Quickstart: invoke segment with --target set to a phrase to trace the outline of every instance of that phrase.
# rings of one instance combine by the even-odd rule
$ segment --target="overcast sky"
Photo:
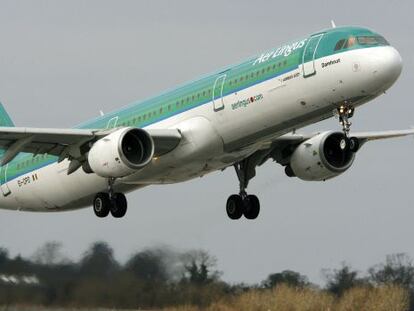
[[[330,26],[331,18],[339,25],[365,25],[384,35],[402,54],[405,66],[400,80],[387,94],[358,110],[353,120],[353,130],[379,130],[407,128],[414,124],[414,103],[412,94],[414,75],[414,22],[412,18],[414,3],[408,0],[354,1],[249,1],[245,0],[175,1],[81,1],[8,1],[0,0],[0,97],[17,126],[56,127],[69,127],[99,115],[100,110],[108,112],[137,99],[142,99],[291,40]],[[68,256],[76,260],[92,241],[105,240],[114,247],[118,260],[125,260],[133,251],[155,245],[166,244],[178,249],[204,248],[216,256],[225,280],[235,282],[259,282],[270,273],[290,269],[306,274],[312,282],[322,283],[321,268],[337,268],[343,260],[362,271],[374,264],[383,261],[388,253],[405,252],[414,257],[414,207],[412,173],[414,169],[414,139],[406,139],[369,143],[361,150],[353,167],[341,177],[325,183],[311,183],[285,177],[282,167],[270,162],[260,168],[249,189],[261,198],[262,211],[258,221],[229,221],[225,213],[225,205],[228,195],[238,191],[238,181],[232,169],[178,185],[154,186],[128,195],[130,207],[127,216],[121,220],[96,218],[91,209],[55,214],[40,214],[0,211],[0,245],[9,248],[12,254],[31,255],[44,241],[55,240],[63,242]],[[339,129],[337,121],[329,120],[304,130]]]

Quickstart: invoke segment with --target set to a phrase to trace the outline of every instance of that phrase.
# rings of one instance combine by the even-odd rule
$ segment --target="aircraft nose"
[[[402,71],[403,66],[402,59],[400,53],[393,47],[389,46],[383,48],[378,51],[374,57],[374,60],[376,64],[374,74],[376,78],[380,79],[383,83],[386,89],[390,87],[399,77]]]

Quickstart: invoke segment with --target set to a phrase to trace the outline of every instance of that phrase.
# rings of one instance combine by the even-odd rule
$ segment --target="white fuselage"
[[[291,131],[333,116],[334,109],[345,101],[353,99],[353,105],[358,106],[363,104],[384,92],[395,82],[401,71],[401,59],[397,51],[391,46],[348,51],[321,59],[315,61],[316,74],[305,78],[303,74],[303,66],[276,78],[261,83],[219,99],[153,124],[147,128],[179,128],[183,137],[179,146],[171,152],[159,158],[154,158],[148,166],[132,175],[117,180],[115,188],[120,191],[129,191],[151,184],[161,184],[181,182],[227,167],[253,153],[270,141]],[[0,195],[0,208],[36,211],[60,211],[85,207],[91,204],[95,193],[107,190],[107,180],[94,174],[86,174],[81,169],[70,175],[66,175],[69,162],[65,160],[60,163],[54,163],[20,177],[19,179],[36,174],[37,181],[21,186],[16,178],[1,186],[3,191],[6,186],[11,193],[6,196]],[[224,109],[214,109],[215,106]]]

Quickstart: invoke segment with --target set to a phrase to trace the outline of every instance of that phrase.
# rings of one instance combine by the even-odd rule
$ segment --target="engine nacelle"
[[[97,141],[91,148],[88,155],[88,165],[91,171],[102,177],[111,178],[117,178],[129,175],[146,166],[152,159],[154,155],[154,144],[150,135],[144,130],[136,128],[123,128],[112,133]]]
[[[347,148],[343,148],[345,136],[342,132],[326,132],[318,135],[300,144],[291,156],[289,170],[286,171],[294,174],[294,175],[303,180],[310,181],[321,181],[336,177],[350,168],[355,158],[355,152],[353,152]]]

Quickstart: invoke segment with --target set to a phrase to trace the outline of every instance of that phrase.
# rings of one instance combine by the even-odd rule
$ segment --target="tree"
[[[201,250],[186,252],[182,257],[183,264],[184,270],[184,275],[183,280],[187,281],[193,284],[200,285],[204,285],[218,280],[220,273],[216,268],[217,262],[216,258],[212,256],[205,251]]]
[[[152,250],[146,250],[138,253],[132,256],[126,264],[125,270],[134,274],[138,279],[146,281],[166,281],[168,278],[168,273],[166,265],[163,259],[164,257],[164,251],[160,249],[154,249]]]
[[[80,263],[80,273],[85,276],[100,278],[108,277],[114,274],[118,270],[119,266],[117,262],[114,257],[113,250],[107,243],[103,242],[94,242],[88,251],[86,251]]]
[[[309,283],[307,277],[302,275],[299,273],[289,270],[285,270],[280,273],[278,273],[270,274],[264,282],[262,283],[264,287],[268,288],[272,288],[277,286],[281,284],[285,284],[290,286],[292,287],[296,287],[301,288],[307,286]]]
[[[408,255],[401,253],[398,254],[388,255],[384,264],[380,264],[373,267],[369,269],[370,280],[376,284],[393,284],[402,286],[411,290],[412,292],[414,289],[414,268],[413,263],[411,259]]]
[[[58,242],[54,241],[50,242],[46,242],[44,245],[37,249],[33,256],[34,261],[39,264],[53,266],[51,265],[56,265],[64,263],[66,260],[63,254],[62,253],[62,244]]]
[[[0,248],[0,270],[4,264],[9,260],[9,255],[7,249],[3,248]]]
[[[340,269],[337,269],[332,272],[325,272],[325,277],[327,278],[327,282],[326,289],[330,292],[338,296],[342,296],[343,293],[350,289],[354,287],[363,285],[367,285],[366,280],[358,276],[358,271],[354,270],[349,266],[344,264]]]

